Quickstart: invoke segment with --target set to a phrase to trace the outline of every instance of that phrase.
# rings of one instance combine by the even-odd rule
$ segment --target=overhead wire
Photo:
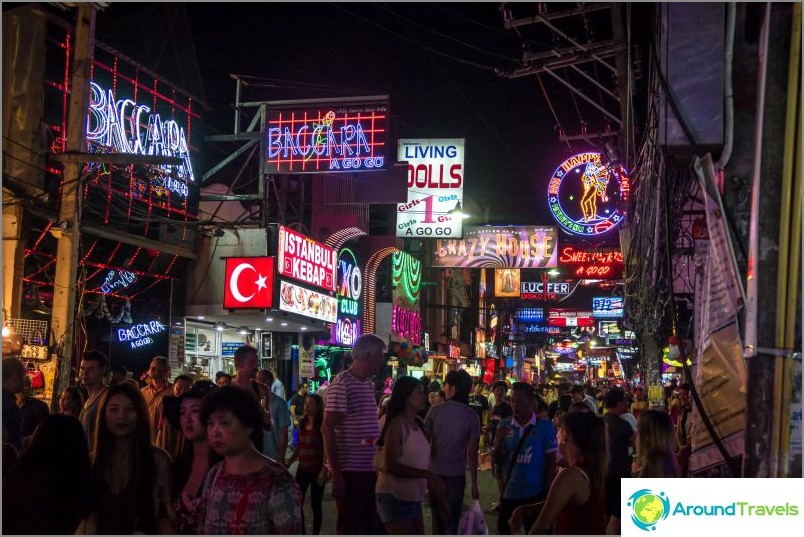
[[[560,132],[564,132],[563,128],[560,121],[547,93],[546,89],[540,77],[540,73],[536,73],[536,77],[549,108],[556,122],[556,126]],[[565,141],[569,150],[573,149],[569,141],[570,140],[565,140]]]

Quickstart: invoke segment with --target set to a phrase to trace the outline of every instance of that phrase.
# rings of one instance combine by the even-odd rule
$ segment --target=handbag
[[[492,468],[492,451],[484,451],[478,455],[479,469],[482,471],[486,471]]]
[[[31,382],[31,389],[40,389],[44,387],[44,374],[36,366],[29,362],[26,365],[26,375],[30,378]]]

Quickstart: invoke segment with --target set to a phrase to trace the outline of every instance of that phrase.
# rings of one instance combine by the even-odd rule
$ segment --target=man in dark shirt
[[[483,381],[479,381],[475,384],[473,393],[469,398],[469,406],[477,413],[480,420],[481,428],[482,432],[485,434],[488,430],[490,414],[490,405],[487,397],[482,394],[483,390],[486,385]],[[489,442],[484,442],[484,446],[490,445]]]
[[[558,399],[551,402],[548,409],[548,418],[552,421],[559,412],[567,412],[572,404],[572,397],[570,391],[572,387],[568,384],[560,384],[558,387]]]
[[[613,388],[605,395],[605,406],[607,410],[603,417],[605,423],[607,435],[607,449],[609,458],[608,473],[606,480],[606,514],[610,517],[608,528],[611,534],[620,534],[621,506],[621,479],[630,477],[630,459],[628,448],[634,445],[635,433],[632,427],[620,416],[628,411],[625,395],[621,388]]]
[[[16,397],[16,402],[22,414],[23,420],[23,426],[22,430],[23,440],[23,444],[27,445],[39,424],[49,415],[49,406],[44,402],[32,396],[31,378],[25,376],[25,388]]]
[[[292,445],[294,446],[298,445],[298,432],[299,420],[303,417],[304,402],[309,390],[309,385],[306,383],[302,383],[295,394],[289,400],[288,405],[293,426],[293,436]]]
[[[506,401],[506,394],[508,387],[505,381],[498,381],[493,384],[492,391],[494,395],[495,405],[491,411],[491,415],[489,427],[489,432],[493,448],[496,435],[496,431],[499,424],[502,420],[512,416],[513,412],[511,405]],[[501,466],[494,460],[492,462],[492,474],[496,479],[499,495],[498,501],[492,505],[492,511],[499,511],[504,485],[504,477]]]

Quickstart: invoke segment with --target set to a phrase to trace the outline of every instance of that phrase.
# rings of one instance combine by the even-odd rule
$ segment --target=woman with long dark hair
[[[164,416],[174,429],[179,431],[178,448],[178,455],[174,464],[171,497],[174,514],[172,522],[174,533],[182,535],[197,534],[200,526],[201,496],[201,489],[208,470],[222,458],[210,448],[207,437],[206,424],[201,417],[202,401],[206,394],[219,388],[210,381],[197,381],[190,390],[178,396],[166,396],[163,401]]]
[[[59,399],[59,409],[60,413],[72,416],[79,420],[84,403],[84,398],[80,389],[75,386],[71,386],[64,389]]]
[[[95,430],[92,460],[91,480],[94,497],[94,509],[92,514],[85,522],[83,532],[91,534],[171,533],[170,519],[172,511],[170,505],[170,456],[164,451],[151,443],[151,426],[146,402],[140,391],[130,383],[121,383],[109,386],[100,403]]]
[[[313,514],[313,534],[319,536],[323,520],[322,503],[325,483],[328,478],[328,472],[324,465],[324,455],[323,438],[321,430],[323,419],[324,405],[323,400],[320,396],[313,394],[308,394],[304,400],[303,415],[299,422],[299,432],[298,443],[289,460],[288,466],[298,459],[299,463],[295,478],[301,490],[301,501],[303,506],[307,490],[311,487],[311,507]],[[302,519],[302,531],[306,528]]]
[[[36,430],[29,446],[22,454],[3,484],[3,533],[8,534],[74,534],[79,524],[89,513],[91,502],[91,492],[89,484],[90,462],[86,439],[81,423],[74,417],[59,414],[46,417]]]
[[[380,517],[389,534],[423,534],[423,523],[422,504],[429,484],[434,496],[443,501],[443,495],[434,492],[443,492],[443,483],[429,470],[430,448],[422,420],[418,416],[425,406],[424,388],[421,382],[413,377],[405,376],[399,378],[394,385],[388,402],[384,425],[377,443],[381,450],[378,456],[378,478],[376,488],[377,504]]]
[[[634,464],[634,477],[658,478],[675,478],[680,477],[680,471],[675,452],[675,433],[671,417],[665,412],[653,409],[643,410],[639,418],[636,442],[636,454]]]
[[[602,419],[590,412],[570,412],[565,414],[561,428],[558,433],[558,447],[568,464],[568,468],[560,472],[553,482],[544,502],[520,507],[514,510],[509,522],[512,529],[521,527],[522,521],[530,515],[538,517],[530,529],[529,534],[548,534],[551,527],[553,535],[602,535],[606,533],[605,494],[605,475],[607,467],[605,425]]]

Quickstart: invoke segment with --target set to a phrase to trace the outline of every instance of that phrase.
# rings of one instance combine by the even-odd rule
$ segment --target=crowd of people
[[[313,534],[321,533],[323,491],[330,480],[337,507],[337,534],[425,534],[423,508],[426,500],[432,512],[432,534],[457,534],[468,480],[471,499],[479,499],[478,475],[480,454],[489,454],[498,492],[494,502],[499,533],[619,534],[621,477],[685,477],[689,453],[689,386],[673,386],[664,410],[649,408],[643,393],[615,388],[600,391],[580,386],[559,386],[556,398],[524,382],[474,383],[466,370],[448,371],[442,383],[405,376],[387,381],[378,394],[372,379],[385,371],[387,344],[375,335],[363,335],[353,347],[351,365],[318,394],[302,383],[286,404],[284,388],[271,371],[260,369],[256,348],[241,346],[234,355],[235,375],[219,375],[215,383],[179,375],[171,383],[167,359],[155,356],[141,385],[127,374],[107,378],[107,356],[94,350],[80,357],[79,386],[67,387],[59,397],[59,414],[50,414],[46,405],[31,396],[23,363],[14,358],[3,358],[3,529],[6,534],[303,534],[303,507],[309,490]],[[294,476],[288,468],[298,462]]]

